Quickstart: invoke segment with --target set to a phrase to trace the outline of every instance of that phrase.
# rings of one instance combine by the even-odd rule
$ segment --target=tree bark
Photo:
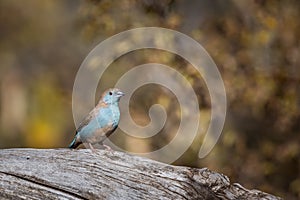
[[[145,199],[149,200],[160,199],[259,199],[275,200],[281,198],[256,190],[249,190],[236,183],[231,184],[228,177],[205,168],[201,169],[168,165],[145,158],[129,155],[125,153],[100,150],[94,153],[87,149],[74,150],[64,149],[2,149],[0,153],[0,199],[113,199]]]

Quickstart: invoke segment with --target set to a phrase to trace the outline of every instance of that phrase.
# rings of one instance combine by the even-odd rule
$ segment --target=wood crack
[[[55,187],[51,185],[49,185],[36,181],[30,179],[25,177],[23,177],[19,175],[12,173],[0,171],[0,173],[10,176],[12,176],[19,179],[35,184],[42,186],[46,188],[48,188],[58,191],[62,193],[64,193],[79,199],[88,200],[88,198],[86,198],[77,194],[73,193],[63,189]]]

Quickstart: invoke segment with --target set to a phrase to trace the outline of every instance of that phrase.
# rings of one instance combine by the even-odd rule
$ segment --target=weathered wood
[[[145,158],[130,155],[120,152],[114,152],[102,150],[97,150],[97,154],[85,149],[78,150],[60,149],[5,149],[0,151],[0,199],[140,199],[213,199],[266,199],[271,200],[280,198],[271,195],[257,190],[248,190],[237,184],[230,184],[229,179],[225,176],[205,168],[201,169],[173,166],[161,163]]]

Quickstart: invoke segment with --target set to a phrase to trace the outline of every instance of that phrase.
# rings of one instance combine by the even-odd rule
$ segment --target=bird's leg
[[[111,152],[113,151],[111,147],[105,144],[102,144],[104,148],[108,151],[112,151]]]
[[[92,145],[91,143],[88,143],[89,146],[92,152],[92,153],[96,153],[96,151]]]

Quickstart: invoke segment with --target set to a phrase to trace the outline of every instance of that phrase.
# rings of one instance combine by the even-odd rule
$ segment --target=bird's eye
[[[112,92],[109,92],[109,95],[112,95]]]

